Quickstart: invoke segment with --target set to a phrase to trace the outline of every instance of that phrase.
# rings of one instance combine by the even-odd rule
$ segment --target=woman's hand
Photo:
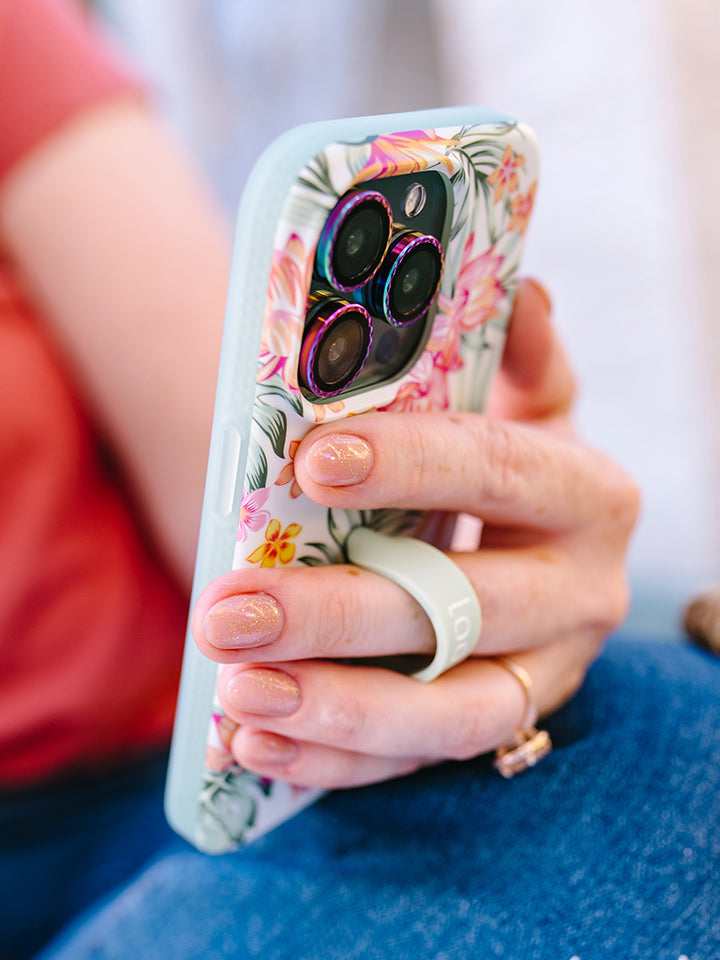
[[[608,633],[623,619],[628,601],[623,559],[639,507],[636,487],[611,460],[577,442],[567,417],[574,392],[574,380],[551,327],[549,299],[540,285],[525,280],[518,291],[504,363],[490,414],[369,414],[317,427],[302,441],[295,458],[295,474],[305,493],[318,503],[336,508],[369,509],[389,506],[466,514],[484,520],[481,548],[449,553],[475,586],[483,611],[483,630],[472,656],[427,685],[381,667],[339,664],[336,659],[434,652],[434,634],[426,613],[408,593],[384,577],[350,566],[235,571],[214,582],[203,594],[192,615],[195,638],[205,655],[228,665],[221,674],[218,693],[226,713],[240,724],[231,746],[240,765],[266,776],[324,788],[352,786],[393,777],[445,759],[466,759],[501,746],[519,726],[527,708],[522,685],[492,658],[509,654],[530,673],[541,715],[557,708],[576,692]]]

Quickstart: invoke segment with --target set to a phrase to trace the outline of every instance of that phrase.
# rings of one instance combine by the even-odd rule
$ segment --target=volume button
[[[220,519],[225,519],[233,513],[237,494],[237,484],[241,443],[241,435],[235,424],[227,420],[222,426],[221,445],[217,466],[217,481],[215,486],[214,505],[214,510]]]

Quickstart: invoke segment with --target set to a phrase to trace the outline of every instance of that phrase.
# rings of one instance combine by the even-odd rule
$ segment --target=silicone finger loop
[[[353,564],[390,579],[411,594],[426,611],[436,634],[436,652],[430,665],[411,675],[420,681],[431,681],[467,657],[475,647],[481,631],[481,608],[476,594],[469,580],[456,564],[438,549],[422,541],[406,537],[391,537],[365,527],[359,527],[352,531],[346,542],[347,555]]]

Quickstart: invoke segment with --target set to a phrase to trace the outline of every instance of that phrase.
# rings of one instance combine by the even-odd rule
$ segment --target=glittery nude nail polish
[[[302,698],[299,685],[290,675],[280,670],[261,668],[252,668],[243,671],[229,681],[226,691],[228,699],[235,708],[243,712],[269,716],[287,716],[295,712],[301,704]]]
[[[284,625],[283,610],[274,598],[263,593],[232,596],[220,601],[209,610],[205,617],[204,626],[205,636],[209,643],[221,649],[241,649],[261,646],[272,642],[278,638]]]
[[[299,756],[299,746],[289,738],[263,731],[252,735],[249,739],[245,741],[243,758],[245,762],[252,761],[262,766],[284,766],[294,761]]]
[[[305,459],[305,468],[312,479],[317,483],[330,486],[340,486],[356,484],[366,479],[373,466],[373,452],[371,446],[362,438],[350,435],[328,435],[312,445]]]

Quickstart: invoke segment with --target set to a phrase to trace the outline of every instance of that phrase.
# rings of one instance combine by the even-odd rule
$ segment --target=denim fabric
[[[610,957],[655,960],[718,960],[720,949],[720,662],[692,648],[615,640],[592,670],[581,693],[548,724],[556,749],[537,768],[507,782],[493,772],[488,758],[444,766],[376,787],[335,793],[238,854],[214,858],[199,854],[177,840],[166,845],[155,825],[146,831],[161,845],[152,861],[136,874],[128,864],[126,883],[90,909],[41,954],[42,960],[176,960],[259,957],[269,960],[385,960],[466,960],[471,957],[511,960],[597,960]],[[53,902],[48,878],[59,870],[61,887],[87,886],[88,863],[55,863],[49,854],[33,905],[42,916]],[[131,821],[113,826],[115,852],[125,853],[145,827]],[[157,788],[146,788],[148,823],[156,819],[151,795]],[[105,839],[97,842],[97,855],[107,871]],[[88,818],[88,837],[94,836],[100,811]],[[11,908],[21,890],[11,887],[4,908]],[[65,831],[62,815],[56,822],[58,836]]]
[[[47,786],[41,791],[26,791],[0,797],[0,960],[18,960],[32,954],[60,927],[99,898],[128,881],[163,846],[175,838],[164,819],[161,802],[166,758],[147,758],[131,768],[96,778]]]

